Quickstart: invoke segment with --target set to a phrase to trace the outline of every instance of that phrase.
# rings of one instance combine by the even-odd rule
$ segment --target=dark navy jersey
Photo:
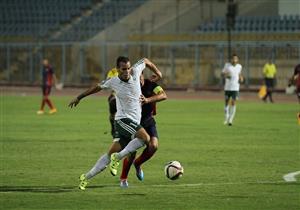
[[[144,80],[144,84],[142,87],[142,94],[147,98],[152,96],[158,93],[161,89],[161,88],[158,84],[147,79]],[[142,107],[142,117],[141,121],[147,120],[152,117],[152,116],[156,114],[156,103],[147,103],[149,104],[144,104]]]
[[[52,67],[50,65],[48,66],[43,66],[42,75],[42,85],[45,86],[52,86],[53,78],[54,71]]]

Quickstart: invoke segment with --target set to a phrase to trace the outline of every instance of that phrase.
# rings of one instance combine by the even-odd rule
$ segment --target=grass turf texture
[[[82,101],[73,111],[66,106],[72,97],[52,97],[58,109],[58,114],[39,116],[35,115],[40,103],[40,96],[1,96],[1,144],[0,199],[1,209],[170,209],[300,209],[300,176],[296,183],[285,183],[281,178],[286,173],[300,170],[299,143],[300,128],[296,121],[297,104],[268,104],[239,101],[233,127],[223,126],[223,100],[216,101],[198,100],[169,100],[159,104],[157,120],[160,138],[159,149],[154,157],[143,166],[145,177],[143,182],[137,181],[133,167],[129,177],[129,189],[120,189],[118,177],[112,177],[108,169],[92,179],[86,191],[82,192],[77,189],[79,174],[89,171],[101,154],[105,153],[111,143],[106,97],[90,97]],[[163,173],[164,164],[171,160],[180,160],[186,172],[181,179],[176,181],[167,180]]]

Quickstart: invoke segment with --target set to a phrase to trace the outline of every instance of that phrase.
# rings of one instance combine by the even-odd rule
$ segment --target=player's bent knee
[[[158,141],[156,137],[153,138],[152,136],[150,140],[148,147],[149,145],[149,149],[154,150],[152,151],[156,151],[158,148]]]

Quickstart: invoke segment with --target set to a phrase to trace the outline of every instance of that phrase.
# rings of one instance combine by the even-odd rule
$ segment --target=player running
[[[244,81],[242,74],[241,75],[242,67],[240,63],[239,65],[239,59],[237,55],[233,53],[232,58],[230,63],[226,63],[222,71],[222,74],[225,78],[225,84],[224,88],[225,92],[225,109],[224,107],[225,115],[225,119],[224,124],[227,125],[232,126],[233,121],[236,111],[236,101],[238,98],[239,92],[239,88],[240,84],[239,83]],[[229,106],[229,103],[229,102],[231,98],[231,102]]]
[[[53,114],[57,112],[57,110],[54,106],[49,97],[51,91],[52,85],[57,83],[57,80],[54,71],[53,67],[50,65],[48,60],[46,59],[43,60],[42,79],[42,90],[43,96],[41,105],[40,110],[37,111],[37,114],[40,115],[44,114],[44,107],[46,103],[48,105],[50,109],[49,114]]]
[[[155,119],[153,117],[156,113],[156,102],[158,102],[167,99],[167,96],[163,89],[156,83],[148,79],[144,79],[143,73],[141,79],[142,92],[141,101],[143,105],[142,108],[142,113],[141,124],[145,129],[150,136],[150,141],[146,148],[145,148],[140,156],[134,161],[136,153],[136,151],[123,160],[123,165],[122,172],[120,178],[120,187],[124,188],[128,187],[128,183],[127,179],[130,168],[133,162],[134,164],[137,178],[141,181],[144,179],[144,174],[141,168],[141,165],[152,157],[156,151],[158,147],[158,136]]]
[[[162,75],[158,68],[149,60],[145,58],[139,61],[131,67],[130,60],[126,57],[120,56],[117,60],[118,77],[114,77],[104,81],[102,83],[92,87],[78,96],[69,103],[69,107],[71,108],[75,106],[85,97],[105,89],[110,89],[114,90],[116,94],[117,110],[115,118],[115,126],[116,130],[113,143],[107,153],[101,156],[92,169],[88,173],[80,175],[80,180],[79,189],[84,190],[88,183],[88,180],[105,169],[110,164],[110,173],[115,176],[117,174],[117,170],[120,160],[130,153],[135,151],[145,145],[150,141],[150,137],[144,128],[139,123],[141,119],[141,108],[140,99],[141,95],[140,78],[143,70],[147,67],[160,79]]]

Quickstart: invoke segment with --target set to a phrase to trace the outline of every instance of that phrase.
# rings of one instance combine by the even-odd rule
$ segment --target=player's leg
[[[127,118],[124,119],[121,119],[116,121],[116,131],[120,133],[120,135],[124,136],[127,138],[131,138],[133,135],[135,138],[129,142],[127,146],[121,151],[117,153],[112,153],[111,158],[110,169],[112,174],[115,175],[117,174],[117,168],[119,164],[119,160],[123,159],[126,156],[130,153],[134,152],[138,149],[149,143],[150,137],[144,128],[140,125]]]
[[[155,137],[151,137],[148,146],[144,149],[142,153],[134,162],[134,164],[136,168],[140,168],[143,163],[147,161],[154,155],[158,148],[158,139]]]
[[[128,183],[127,179],[130,168],[135,158],[136,154],[136,152],[134,152],[130,154],[125,158],[123,159],[122,172],[120,178],[120,187],[125,188],[129,187],[128,186]]]
[[[49,97],[49,96],[51,92],[51,86],[47,86],[45,92],[45,101],[47,105],[48,105],[50,109],[49,114],[53,114],[57,112],[57,110],[54,106]]]
[[[238,91],[232,91],[232,95],[231,104],[229,111],[229,118],[228,125],[231,126],[233,122],[234,117],[236,112],[236,102],[238,95]]]
[[[271,103],[274,103],[272,96],[272,94],[274,86],[274,79],[270,79],[270,83],[269,94],[269,98]]]
[[[224,109],[225,117],[224,124],[227,125],[229,120],[229,107],[230,95],[230,91],[225,91],[225,104]]]
[[[46,103],[46,99],[45,96],[47,92],[46,91],[46,87],[44,86],[42,87],[42,91],[43,97],[42,95],[42,100],[40,108],[37,112],[38,115],[44,114],[44,108]]]
[[[95,164],[86,174],[82,174],[79,179],[80,179],[79,189],[84,190],[88,183],[88,180],[92,178],[96,175],[101,172],[107,167],[110,162],[110,157],[112,153],[120,151],[122,147],[118,141],[114,141],[107,153],[102,155]]]
[[[145,123],[147,124],[143,124],[143,121],[142,123],[145,127],[145,129],[150,136],[150,140],[148,145],[147,146],[143,151],[141,155],[134,161],[134,165],[136,170],[136,175],[137,177],[141,182],[144,178],[144,174],[142,168],[141,170],[141,165],[145,162],[149,160],[154,154],[157,150],[158,146],[158,133],[156,127],[156,123],[154,119],[155,118],[152,118]]]

